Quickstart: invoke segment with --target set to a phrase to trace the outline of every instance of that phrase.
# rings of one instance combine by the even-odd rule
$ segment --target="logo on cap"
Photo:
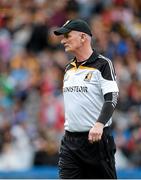
[[[63,27],[69,23],[70,21],[71,20],[67,20],[64,24]]]

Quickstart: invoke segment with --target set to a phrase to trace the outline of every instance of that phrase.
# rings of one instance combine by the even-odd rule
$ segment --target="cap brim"
[[[69,33],[71,30],[63,27],[61,28],[60,28],[54,31],[54,34],[57,35],[61,35],[67,33]]]

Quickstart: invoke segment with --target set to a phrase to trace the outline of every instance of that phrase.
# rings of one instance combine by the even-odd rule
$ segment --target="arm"
[[[99,122],[105,125],[109,120],[111,118],[117,104],[118,98],[118,92],[110,92],[112,93],[108,93],[104,95],[105,102],[104,102],[101,112],[97,121],[98,122]]]
[[[110,92],[112,93],[108,93],[104,95],[104,99],[105,101],[102,108],[101,112],[97,121],[94,126],[90,129],[89,136],[89,141],[92,142],[100,140],[102,135],[104,126],[109,120],[111,118],[116,106],[118,99],[118,92]]]

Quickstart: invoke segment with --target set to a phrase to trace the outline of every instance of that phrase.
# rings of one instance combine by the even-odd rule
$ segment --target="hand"
[[[88,139],[90,142],[91,143],[101,140],[101,139],[103,132],[104,124],[100,123],[101,122],[96,122],[94,126],[90,129],[88,137]]]

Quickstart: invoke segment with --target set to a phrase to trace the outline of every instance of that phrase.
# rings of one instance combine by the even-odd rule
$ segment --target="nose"
[[[61,44],[64,44],[65,43],[65,39],[64,37],[61,41]]]

